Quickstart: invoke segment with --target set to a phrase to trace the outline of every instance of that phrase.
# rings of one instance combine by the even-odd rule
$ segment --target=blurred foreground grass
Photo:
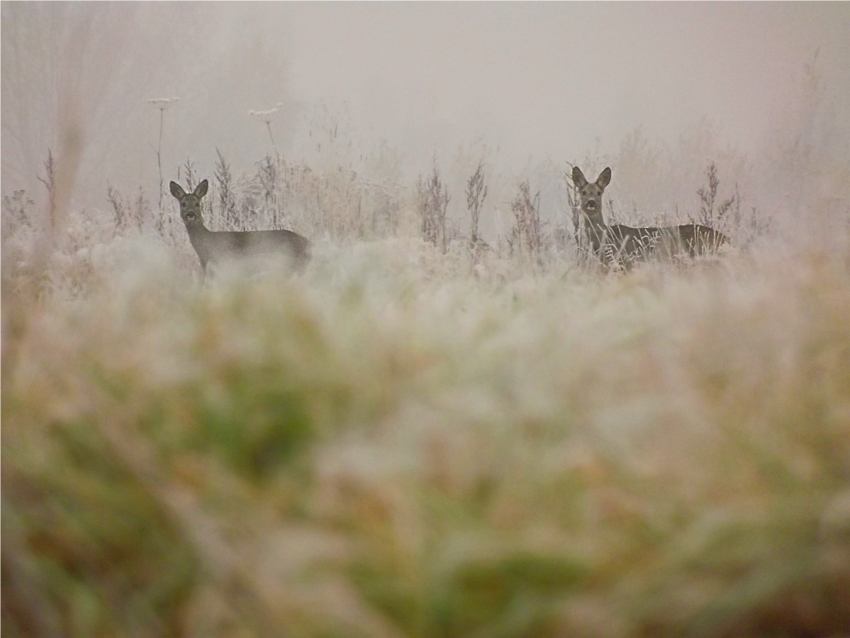
[[[648,267],[629,275],[602,277],[563,267],[544,275],[477,279],[454,272],[418,242],[384,242],[319,253],[305,278],[295,280],[223,278],[203,289],[165,263],[97,272],[89,291],[71,300],[55,293],[26,311],[26,329],[5,337],[2,400],[2,627],[5,636],[580,636],[835,636],[850,633],[850,253],[844,250],[738,257],[689,271]]]

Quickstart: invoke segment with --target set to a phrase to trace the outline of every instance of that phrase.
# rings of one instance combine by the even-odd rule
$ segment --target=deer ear
[[[180,199],[186,195],[186,194],[182,187],[177,183],[171,180],[170,185],[170,192],[175,198]]]
[[[601,173],[598,178],[596,182],[597,186],[604,189],[608,186],[611,180],[612,173],[610,167],[606,167]]]
[[[587,184],[587,180],[578,166],[574,166],[572,173],[572,179],[574,183],[578,188],[582,188]]]
[[[199,183],[194,192],[194,195],[199,198],[201,198],[205,196],[208,190],[208,182],[205,178],[203,181]]]

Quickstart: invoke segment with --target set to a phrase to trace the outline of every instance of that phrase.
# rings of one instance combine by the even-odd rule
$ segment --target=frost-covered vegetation
[[[739,247],[718,259],[646,264],[629,274],[602,274],[563,212],[564,227],[541,223],[536,198],[526,181],[515,192],[512,229],[487,245],[474,228],[488,201],[481,170],[470,174],[464,193],[450,193],[437,168],[409,187],[375,184],[339,169],[319,170],[275,156],[237,178],[221,157],[207,214],[208,225],[218,229],[287,226],[314,238],[314,258],[303,277],[223,272],[204,286],[173,201],[156,211],[143,195],[123,196],[110,188],[109,206],[100,211],[70,211],[51,249],[38,248],[45,227],[25,192],[4,199],[3,296],[3,630],[9,636],[830,636],[847,632],[850,595],[850,245],[845,232],[826,240],[768,241],[767,230],[735,220],[717,193],[715,168],[709,166],[700,198]],[[447,201],[464,196],[473,220],[468,231],[445,221]],[[188,188],[198,179],[189,161],[179,171]]]
[[[276,66],[224,65],[232,51],[206,35],[180,45],[221,56],[204,65],[181,99],[141,97],[147,76],[132,64],[166,65],[150,54],[191,20],[156,21],[159,39],[139,38],[125,57],[100,55],[97,38],[126,38],[95,10],[4,3],[4,187],[2,202],[2,630],[6,636],[259,637],[833,637],[850,635],[850,140],[813,64],[761,151],[748,155],[723,145],[709,120],[700,120],[671,147],[639,128],[618,145],[559,159],[508,157],[479,137],[423,166],[386,142],[358,138],[342,110],[321,106],[297,148],[277,127],[296,110],[289,102],[250,111],[257,137],[241,136],[239,148],[272,144],[246,162],[214,146],[224,132],[198,118],[189,145],[216,149],[215,160],[168,158],[169,117],[193,104],[239,105],[253,86],[283,88]],[[728,235],[733,247],[716,256],[649,261],[627,272],[605,269],[591,251],[571,179],[573,162],[591,179],[609,165],[614,175],[603,202],[606,222],[638,226],[701,223]],[[221,269],[205,281],[167,184],[173,178],[189,189],[209,179],[204,220],[214,231],[290,228],[313,241],[312,260],[302,275]],[[114,91],[157,117],[145,168],[128,159],[127,140],[105,124],[144,122],[139,113],[97,108],[99,68],[123,60]],[[41,153],[33,187],[8,189],[10,167]],[[100,206],[72,204],[75,188],[90,197],[94,174],[103,181]],[[46,121],[56,125],[55,147],[27,143]],[[57,95],[34,90],[56,59]],[[64,45],[52,35],[64,16],[77,19]],[[30,102],[6,100],[33,88]],[[128,187],[127,174],[147,175]]]

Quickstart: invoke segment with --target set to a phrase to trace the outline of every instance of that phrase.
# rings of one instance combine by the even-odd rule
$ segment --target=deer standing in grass
[[[581,209],[587,222],[587,230],[594,252],[608,268],[621,264],[628,270],[638,261],[644,261],[653,257],[671,257],[682,254],[694,257],[707,254],[730,242],[725,235],[707,226],[693,223],[666,227],[649,227],[635,228],[618,224],[606,226],[602,213],[602,194],[611,181],[611,168],[605,168],[595,182],[589,184],[579,167],[575,166],[572,172],[573,182],[578,190]]]
[[[188,233],[190,241],[198,256],[205,276],[207,272],[208,266],[253,257],[273,257],[285,259],[290,270],[300,273],[303,271],[310,259],[310,243],[308,239],[290,230],[244,231],[214,232],[204,226],[201,209],[201,201],[208,191],[208,182],[204,179],[192,193],[186,193],[180,185],[173,181],[170,182],[170,192],[180,203],[180,214]]]

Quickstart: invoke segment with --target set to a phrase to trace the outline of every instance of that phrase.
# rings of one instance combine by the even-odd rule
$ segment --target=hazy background
[[[295,161],[343,165],[375,179],[411,183],[436,161],[450,181],[454,207],[466,206],[461,186],[480,156],[486,157],[493,187],[483,225],[490,233],[517,180],[530,178],[548,218],[557,215],[564,162],[580,163],[589,174],[610,163],[615,173],[610,192],[626,210],[655,211],[692,207],[708,160],[719,164],[722,191],[738,183],[747,205],[789,215],[848,216],[850,187],[850,3],[182,3],[2,3],[2,194],[23,188],[42,201],[44,188],[36,181],[49,147],[57,153],[61,118],[76,118],[86,141],[73,200],[78,206],[105,207],[107,182],[128,194],[141,188],[157,204],[158,177],[155,152],[160,114],[146,99],[179,96],[179,104],[165,113],[162,152],[165,181],[177,177],[177,167],[191,157],[201,176],[212,176],[217,147],[236,172],[250,170],[272,147],[265,126],[246,113],[283,104],[271,126],[278,151]]]

